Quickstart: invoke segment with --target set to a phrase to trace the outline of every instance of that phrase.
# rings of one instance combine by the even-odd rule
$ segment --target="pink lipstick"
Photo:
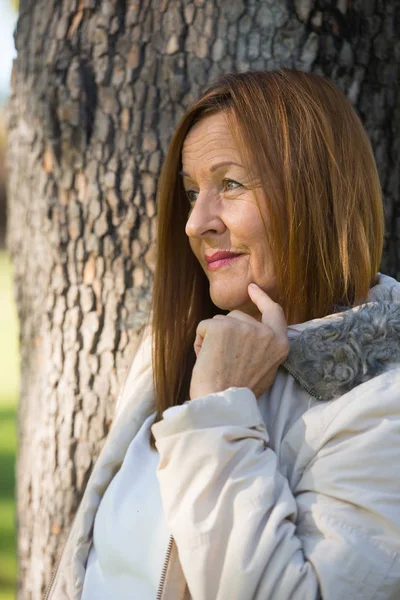
[[[208,270],[214,270],[220,267],[230,263],[234,260],[242,255],[242,254],[235,253],[227,251],[219,251],[209,256],[205,255],[205,259],[208,264]]]

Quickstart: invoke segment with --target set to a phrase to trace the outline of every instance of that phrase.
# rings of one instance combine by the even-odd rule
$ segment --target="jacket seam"
[[[392,561],[398,558],[400,554],[394,550],[391,549],[381,543],[376,542],[371,536],[368,531],[362,528],[353,526],[348,523],[342,521],[331,515],[327,515],[322,513],[318,515],[318,518],[341,528],[359,537],[362,537],[365,542],[379,550],[392,560]]]

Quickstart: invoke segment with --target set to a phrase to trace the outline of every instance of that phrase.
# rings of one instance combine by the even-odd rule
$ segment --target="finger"
[[[268,324],[275,333],[281,335],[283,330],[286,331],[287,325],[285,317],[281,306],[275,302],[256,284],[253,283],[248,285],[248,291],[250,299],[254,302],[262,316],[262,322]]]
[[[194,344],[194,348],[197,358],[202,346],[203,342],[207,332],[207,330],[210,325],[212,321],[212,319],[207,319],[200,321],[196,329],[196,336]]]
[[[203,338],[198,334],[196,334],[196,338],[194,344],[194,349],[196,356],[197,358],[199,354],[202,346],[203,340]]]
[[[207,330],[207,329],[210,325],[212,319],[204,319],[198,323],[196,330],[196,337],[200,336],[203,340],[206,334]]]

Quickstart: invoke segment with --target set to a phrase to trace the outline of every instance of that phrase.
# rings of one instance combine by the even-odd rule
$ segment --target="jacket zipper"
[[[167,570],[171,554],[173,542],[173,537],[171,534],[168,545],[165,559],[161,575],[161,577],[160,581],[156,598],[156,600],[161,600],[165,581],[166,575]]]
[[[299,383],[302,388],[318,401],[323,401],[324,399],[318,395],[315,391],[305,384],[303,380],[298,376],[286,362],[284,362],[281,366],[286,369],[295,380]]]
[[[169,541],[162,571],[159,585],[156,600],[161,600],[168,566],[172,550],[173,541],[173,537],[174,536],[170,535]],[[72,523],[69,530],[67,535],[65,537],[61,552],[52,571],[52,574],[44,596],[43,600],[48,600],[50,595],[51,590],[55,580],[57,573],[63,554],[73,523]]]
[[[50,595],[51,590],[53,586],[58,570],[64,551],[70,532],[72,528],[73,522],[72,523],[69,529],[68,534],[65,535],[62,547],[55,565],[52,571],[51,577],[48,585],[45,592],[43,600],[48,600]]]

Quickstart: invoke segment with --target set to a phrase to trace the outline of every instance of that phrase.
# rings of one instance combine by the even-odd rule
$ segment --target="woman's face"
[[[204,118],[193,126],[187,134],[182,151],[183,183],[192,208],[185,228],[193,251],[209,279],[211,299],[218,307],[229,311],[237,309],[259,319],[261,314],[248,296],[248,283],[255,282],[275,301],[277,294],[276,276],[266,237],[266,233],[256,200],[256,192],[268,232],[268,219],[264,193],[257,178],[245,168],[237,144],[231,134],[223,112]],[[218,261],[213,254],[225,250],[238,256]]]

